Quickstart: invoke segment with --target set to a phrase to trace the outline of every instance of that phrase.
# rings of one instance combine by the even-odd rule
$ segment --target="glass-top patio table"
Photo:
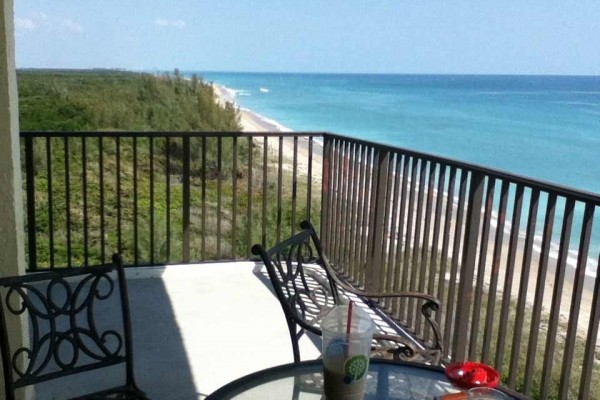
[[[322,360],[312,360],[293,364],[288,364],[275,367],[256,372],[238,379],[222,387],[206,398],[206,400],[247,399],[322,399],[323,389]],[[398,399],[431,400],[447,394],[460,393],[459,389],[450,383],[446,377],[442,368],[422,364],[372,359],[370,361],[365,400],[384,399]],[[523,398],[515,393],[503,391],[518,400]]]

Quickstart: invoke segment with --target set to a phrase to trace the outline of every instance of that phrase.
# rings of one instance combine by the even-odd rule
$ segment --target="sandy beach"
[[[243,132],[253,133],[270,132],[292,132],[292,130],[282,125],[248,109],[240,108],[241,122]],[[309,145],[309,141],[307,137],[298,137],[297,156],[297,162],[298,174],[308,175]],[[313,179],[318,182],[321,182],[322,160],[322,146],[320,142],[313,140],[313,154],[312,161]],[[283,140],[282,156],[284,160],[283,168],[291,170],[293,168],[294,148],[294,138],[290,137]],[[226,102],[237,104],[235,100],[235,92],[221,85],[213,84],[213,88],[218,102],[222,104]],[[268,141],[268,149],[276,155],[279,150],[278,140],[273,139]],[[264,143],[263,139],[257,137],[254,140],[257,145],[262,147]]]

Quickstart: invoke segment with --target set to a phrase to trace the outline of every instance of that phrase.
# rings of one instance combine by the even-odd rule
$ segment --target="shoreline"
[[[212,85],[217,102],[222,105],[227,102],[233,103],[240,110],[240,123],[242,127],[242,132],[252,133],[271,132],[292,132],[294,131],[271,119],[265,117],[249,109],[240,107],[235,100],[236,92],[222,85],[213,83]],[[299,137],[297,143],[297,169],[299,174],[308,175],[309,165],[309,141],[307,137]],[[317,140],[313,140],[312,165],[312,178],[317,182],[321,182],[322,168],[323,163],[322,158],[323,148],[322,143]],[[282,143],[282,158],[283,168],[287,170],[293,170],[294,150],[294,137],[284,137]],[[277,154],[279,150],[277,140],[272,140],[267,144],[269,152]],[[254,137],[254,143],[262,148],[265,142],[258,137]]]
[[[241,118],[242,132],[292,132],[294,131],[280,124],[276,121],[267,118],[249,109],[238,106],[240,105],[235,101],[236,91],[233,90],[221,85],[213,83],[212,86],[218,103],[222,105],[227,102],[232,103],[239,108]]]
[[[239,108],[243,132],[293,132],[292,130],[247,108]],[[559,310],[559,320],[561,325],[567,322],[570,314],[572,293],[575,282],[576,266],[569,263],[572,259],[570,256],[565,269],[565,274]],[[578,316],[577,336],[586,337],[593,298],[593,277],[585,275],[581,306]],[[526,306],[530,309],[535,305],[532,298],[536,289],[540,256],[539,243],[535,243],[530,263],[528,279],[523,283],[527,284]],[[511,222],[507,220],[502,234],[504,238],[500,255],[498,285],[495,292],[502,294],[505,288],[509,248],[509,234],[508,230]],[[548,262],[548,269],[545,279],[546,289],[543,296],[543,312],[550,313],[556,274],[557,258],[551,253]],[[524,255],[520,244],[516,251],[510,297],[515,301],[521,285],[520,279],[523,267],[522,263]],[[308,170],[308,139],[300,138],[298,142],[298,171],[306,175]],[[221,85],[212,84],[218,103],[232,102],[239,107],[235,99],[236,91]],[[313,171],[319,171],[312,176],[317,182],[321,182],[322,160],[322,145],[314,140],[313,153]],[[293,138],[283,138],[283,148],[284,168],[291,170],[294,151]],[[486,256],[486,273],[491,271],[494,254],[491,241]],[[277,154],[278,148],[276,143],[268,143],[268,149]],[[491,225],[492,233],[497,229],[497,219],[493,218]],[[490,275],[484,277],[484,285],[489,291]],[[255,137],[255,143],[262,147],[265,142]],[[567,334],[559,328],[558,335],[560,337]],[[476,252],[480,253],[481,242]],[[451,223],[453,227],[455,222],[453,217]],[[596,342],[600,346],[600,336]],[[476,270],[474,279],[478,279]],[[450,279],[448,272],[446,279]],[[453,202],[458,202],[456,197]],[[453,236],[454,229],[451,230]],[[483,217],[483,208],[481,212]]]

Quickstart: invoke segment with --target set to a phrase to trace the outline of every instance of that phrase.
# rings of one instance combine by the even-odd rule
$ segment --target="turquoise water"
[[[600,77],[400,75],[229,73],[199,73],[206,79],[239,91],[236,100],[240,106],[251,109],[294,130],[328,131],[471,162],[600,194],[600,169],[597,164],[600,156]]]
[[[296,131],[327,131],[470,162],[595,193],[600,193],[600,77],[403,75],[238,73],[197,72],[205,79],[235,90],[237,103]],[[588,275],[594,275],[600,243],[600,215],[596,215],[588,268]],[[580,232],[583,209],[577,208],[573,233],[576,238]],[[563,204],[557,208],[557,219],[562,218]],[[558,242],[560,231],[556,228],[553,241]],[[572,256],[576,258],[576,250],[572,248]]]

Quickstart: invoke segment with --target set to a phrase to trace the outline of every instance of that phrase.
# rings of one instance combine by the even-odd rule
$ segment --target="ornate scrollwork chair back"
[[[125,378],[123,384],[78,397],[83,398],[148,399],[135,383],[133,368],[131,326],[125,278],[120,255],[114,254],[112,264],[102,266],[60,269],[17,276],[0,278],[0,317],[2,325],[0,331],[0,342],[5,383],[6,399],[15,399],[15,392],[24,387],[76,374],[124,364]],[[27,319],[30,342],[14,350],[7,332],[8,326],[18,318]],[[102,311],[117,307],[121,316],[119,322],[109,317],[115,313],[102,315]]]
[[[355,295],[369,306],[378,307],[373,299],[390,298],[410,298],[422,301],[421,311],[431,330],[433,337],[431,347],[405,336],[380,332],[375,334],[374,340],[380,344],[373,347],[372,356],[385,357],[436,364],[440,364],[443,351],[439,328],[433,315],[439,308],[439,301],[432,296],[422,293],[411,292],[393,293],[368,293],[356,288],[345,281],[328,262],[316,231],[309,221],[301,222],[302,231],[266,250],[262,245],[257,244],[252,247],[253,254],[260,256],[264,263],[275,292],[284,312],[290,334],[295,363],[300,361],[298,340],[307,331],[321,336],[320,320],[333,305],[347,303],[347,298],[340,293]]]

